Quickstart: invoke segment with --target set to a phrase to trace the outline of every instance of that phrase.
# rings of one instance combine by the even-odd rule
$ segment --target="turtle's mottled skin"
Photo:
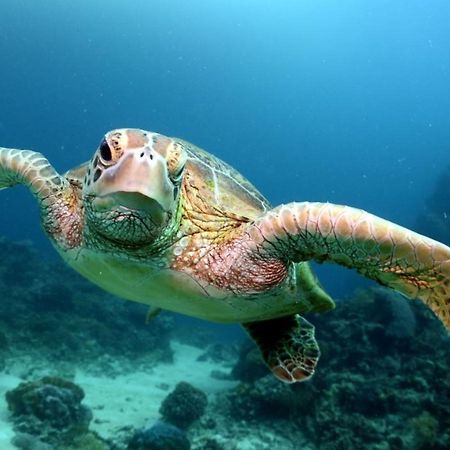
[[[265,198],[240,174],[227,164],[187,142],[136,129],[121,129],[107,133],[91,160],[60,176],[42,155],[31,151],[0,148],[0,189],[20,183],[28,186],[39,202],[43,227],[59,252],[69,265],[102,288],[127,299],[213,321],[242,324],[260,347],[264,359],[275,375],[283,381],[292,382],[304,380],[313,374],[319,355],[313,326],[299,315],[308,312],[324,312],[334,308],[334,303],[318,284],[308,265],[307,260],[328,261],[358,270],[362,274],[411,297],[422,299],[450,329],[450,248],[442,244],[358,209],[325,203],[290,203],[273,209]]]

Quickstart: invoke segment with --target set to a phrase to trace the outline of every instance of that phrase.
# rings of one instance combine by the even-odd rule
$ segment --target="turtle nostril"
[[[153,155],[152,154],[148,155],[150,156],[150,160],[153,160]]]
[[[94,174],[93,181],[96,182],[101,175],[102,173],[103,172],[99,169],[97,169]]]
[[[144,153],[143,151],[140,155],[141,158],[144,157]]]

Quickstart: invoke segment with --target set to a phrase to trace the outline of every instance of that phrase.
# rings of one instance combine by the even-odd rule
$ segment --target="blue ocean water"
[[[450,4],[444,0],[321,1],[217,0],[88,1],[66,2],[55,0],[1,0],[0,5],[0,146],[39,149],[61,172],[90,158],[106,130],[118,127],[138,127],[187,139],[228,161],[245,174],[275,204],[297,200],[327,201],[360,207],[410,228],[442,169],[450,162]],[[0,234],[12,239],[31,239],[49,259],[55,255],[39,229],[37,207],[24,188],[1,192]],[[338,296],[349,294],[362,280],[344,271],[319,268],[325,287]]]
[[[186,139],[228,161],[250,179],[274,205],[292,201],[325,201],[359,207],[407,227],[420,229],[420,217],[428,217],[445,237],[449,220],[445,193],[434,197],[439,206],[432,214],[421,216],[441,174],[450,166],[450,1],[444,0],[38,0],[0,0],[0,146],[41,150],[61,173],[89,159],[108,130],[125,127],[142,128]],[[324,286],[336,299],[345,298],[333,314],[312,317],[323,354],[316,374],[310,382],[285,385],[272,378],[256,350],[248,345],[239,326],[221,326],[165,313],[146,326],[144,307],[111,299],[68,275],[62,265],[42,264],[42,273],[35,273],[41,261],[59,258],[40,229],[37,205],[26,189],[19,187],[0,191],[0,255],[5,262],[0,268],[0,449],[7,440],[5,425],[26,424],[11,408],[8,416],[4,394],[23,381],[33,381],[47,373],[76,381],[87,392],[86,404],[94,413],[91,430],[103,429],[113,448],[126,448],[126,438],[154,435],[157,441],[175,432],[165,424],[149,428],[148,417],[158,417],[159,399],[169,398],[178,381],[200,382],[210,400],[218,392],[220,407],[210,406],[207,413],[188,433],[197,450],[216,448],[319,449],[450,449],[448,334],[424,306],[383,290],[354,290],[375,284],[341,268],[314,265]],[[36,258],[29,247],[9,242],[28,239],[41,251]],[[32,421],[31,434],[46,435],[44,428]],[[75,375],[76,371],[97,378],[98,385]],[[121,376],[136,372],[145,374],[121,383]],[[63,414],[57,409],[52,412],[58,420]],[[15,428],[17,435],[31,430]],[[183,400],[189,411],[192,400]]]

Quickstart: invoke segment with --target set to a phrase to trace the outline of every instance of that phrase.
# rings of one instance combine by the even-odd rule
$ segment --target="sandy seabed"
[[[201,389],[210,397],[219,392],[230,388],[236,385],[236,381],[218,380],[210,377],[211,370],[224,369],[221,365],[206,361],[202,362],[196,359],[205,351],[198,348],[176,342],[171,343],[174,353],[174,362],[169,364],[161,364],[148,372],[141,371],[117,376],[113,378],[93,375],[77,369],[74,382],[82,388],[86,395],[83,403],[91,408],[94,416],[89,428],[105,438],[113,438],[122,427],[131,425],[138,428],[156,420],[160,417],[158,412],[161,402],[175,386],[179,381],[186,381]],[[18,450],[10,442],[14,434],[11,424],[8,420],[8,415],[5,392],[17,386],[22,380],[17,376],[0,373],[0,450]]]

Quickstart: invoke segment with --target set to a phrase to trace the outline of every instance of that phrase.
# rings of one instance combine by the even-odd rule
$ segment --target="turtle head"
[[[86,216],[90,230],[120,245],[128,246],[139,246],[152,243],[166,231],[176,213],[179,200],[179,193],[187,154],[183,146],[168,137],[138,129],[119,129],[107,133],[101,142],[90,163],[83,185],[83,196],[86,209]]]

